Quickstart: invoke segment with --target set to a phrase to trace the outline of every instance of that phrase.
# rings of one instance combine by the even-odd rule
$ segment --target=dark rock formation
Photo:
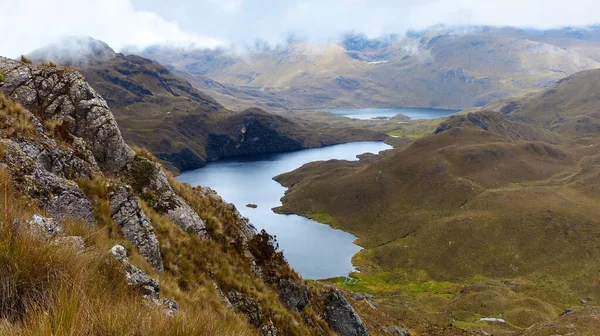
[[[150,220],[146,217],[136,199],[132,189],[126,185],[120,185],[117,189],[110,197],[110,208],[111,216],[115,221],[119,228],[124,238],[133,243],[139,251],[148,261],[153,266],[160,272],[164,271],[164,267],[159,248],[159,244]]]
[[[236,291],[231,290],[227,293],[227,297],[233,306],[239,311],[245,315],[250,323],[255,326],[259,328],[263,325],[263,317],[264,319],[262,308],[259,303],[252,299]]]
[[[333,289],[327,296],[325,299],[326,305],[326,320],[331,328],[342,336],[365,336],[369,335],[366,327],[358,315],[339,290]]]
[[[285,279],[280,279],[278,282],[279,292],[279,296],[282,302],[300,312],[309,304],[309,295],[308,288],[303,285],[299,285],[295,283],[290,280]]]

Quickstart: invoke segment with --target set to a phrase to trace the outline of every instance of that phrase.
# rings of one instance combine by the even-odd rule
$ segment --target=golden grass
[[[109,256],[108,249],[116,243],[128,245],[112,230],[106,200],[112,183],[100,177],[79,183],[91,199],[96,211],[97,227],[84,223],[67,220],[63,227],[66,234],[83,236],[86,246],[85,251],[80,253],[69,247],[46,241],[34,236],[19,223],[24,223],[34,212],[40,212],[13,191],[8,173],[0,169],[0,211],[2,215],[0,233],[0,335],[243,335],[254,335],[255,333],[242,318],[224,309],[214,302],[216,297],[207,283],[198,288],[192,297],[197,299],[191,303],[177,288],[176,282],[171,275],[166,274],[161,277],[163,296],[178,299],[182,309],[173,317],[168,317],[163,310],[143,304],[140,295],[126,284],[120,265]],[[136,264],[148,269],[139,255],[132,248],[130,259]]]
[[[29,58],[24,55],[21,55],[20,60],[22,62],[28,64],[33,64],[33,62]]]
[[[11,99],[6,97],[4,93],[0,92],[0,128],[5,129],[7,137],[12,137],[18,135],[32,137],[35,133],[35,128],[32,122],[32,114],[24,109],[23,106]]]

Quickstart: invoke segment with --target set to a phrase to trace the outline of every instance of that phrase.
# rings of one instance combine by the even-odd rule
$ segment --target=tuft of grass
[[[2,71],[0,71],[0,82],[4,81],[5,79],[4,75]]]
[[[24,55],[21,55],[20,60],[22,62],[28,64],[33,64],[33,62],[29,58]]]
[[[0,128],[6,129],[6,137],[18,136],[16,135],[30,137],[34,135],[36,130],[32,122],[32,114],[29,112],[21,105],[15,101],[5,96],[4,93],[0,92]]]

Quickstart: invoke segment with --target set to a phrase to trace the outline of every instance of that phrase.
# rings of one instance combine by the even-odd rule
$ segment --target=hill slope
[[[389,334],[401,329],[395,320],[373,309],[365,310],[360,302],[346,299],[352,294],[330,287],[305,283],[287,264],[282,254],[275,249],[273,237],[264,232],[258,233],[252,224],[211,190],[183,185],[168,175],[146,150],[133,151],[124,141],[106,101],[74,69],[24,63],[0,57],[0,161],[1,201],[0,236],[0,335],[88,334],[261,335],[354,335]],[[363,313],[365,325],[350,303]]]
[[[94,54],[81,54],[78,59],[70,60],[64,57],[58,57],[67,63],[76,64],[89,82],[107,101],[113,111],[125,139],[130,144],[148,148],[160,158],[169,162],[179,169],[191,169],[200,167],[207,162],[227,156],[287,151],[359,140],[382,140],[384,135],[377,132],[345,127],[338,128],[322,124],[317,125],[289,116],[276,116],[254,109],[236,112],[226,109],[210,97],[194,88],[187,82],[175,76],[160,64],[138,56],[117,54],[101,42],[92,39],[88,41]],[[48,61],[46,55],[60,56],[61,48],[51,46],[33,52],[36,61]],[[99,44],[108,49],[101,52],[96,49]],[[99,53],[103,57],[94,57]]]
[[[600,95],[596,89],[600,83],[600,70],[589,70],[574,74],[560,81],[554,86],[544,91],[513,99],[500,100],[483,107],[482,110],[496,111],[504,114],[509,118],[542,125],[548,129],[575,139],[587,137],[597,138],[600,131]]]
[[[600,153],[596,146],[574,144],[542,127],[512,120],[496,112],[483,111],[452,117],[438,127],[434,135],[417,140],[406,149],[389,151],[379,157],[356,163],[333,161],[312,163],[275,178],[290,188],[283,199],[282,212],[305,214],[359,236],[358,244],[366,248],[353,259],[362,271],[354,275],[362,282],[360,289],[374,294],[384,311],[405,320],[444,325],[448,323],[471,330],[482,330],[496,334],[519,334],[534,324],[557,318],[565,306],[580,304],[580,300],[593,303],[600,298],[600,289],[596,284],[595,252],[598,248],[598,211],[600,171],[596,165]],[[502,316],[505,323],[479,322],[480,318]]]

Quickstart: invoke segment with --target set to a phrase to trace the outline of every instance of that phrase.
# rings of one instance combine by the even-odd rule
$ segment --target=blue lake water
[[[319,279],[346,275],[354,269],[351,262],[351,257],[361,249],[352,242],[357,238],[350,234],[297,215],[283,215],[274,213],[271,209],[281,205],[281,199],[286,189],[271,178],[283,173],[291,171],[309,162],[333,159],[356,160],[356,156],[363,153],[375,153],[392,147],[381,142],[358,142],[285,153],[250,156],[225,159],[210,163],[199,169],[185,172],[177,177],[179,181],[195,186],[201,185],[213,188],[226,201],[234,204],[243,216],[248,217],[258,230],[263,229],[276,236],[280,247],[291,266],[306,279]],[[256,209],[246,207],[250,202],[259,205]]]
[[[326,111],[333,113],[340,116],[357,119],[366,120],[373,119],[379,117],[391,118],[399,114],[403,114],[413,119],[433,119],[442,117],[457,112],[457,110],[436,109],[426,108],[366,108],[364,109],[327,109]]]

